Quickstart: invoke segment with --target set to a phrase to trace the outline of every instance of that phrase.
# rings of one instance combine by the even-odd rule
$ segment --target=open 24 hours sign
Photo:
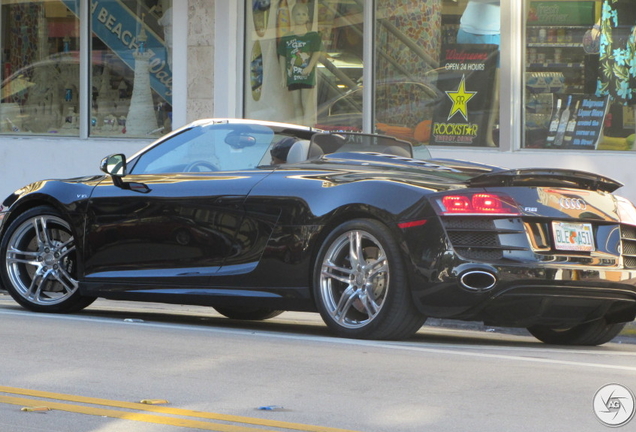
[[[497,45],[483,44],[454,44],[445,46],[437,86],[447,96],[441,98],[436,107],[431,130],[430,145],[441,145],[485,146],[491,142],[491,131],[488,127],[489,121],[489,116],[497,114],[494,95],[499,50]]]

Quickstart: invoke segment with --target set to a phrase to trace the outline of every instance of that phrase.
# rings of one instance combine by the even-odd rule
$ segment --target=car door
[[[84,271],[86,280],[100,283],[113,282],[112,290],[124,289],[127,284],[161,284],[163,288],[171,286],[201,286],[209,282],[210,276],[216,273],[227,257],[242,253],[245,241],[236,237],[244,218],[243,203],[251,188],[273,171],[272,167],[260,167],[272,140],[273,132],[269,129],[259,129],[225,125],[214,125],[209,128],[195,127],[168,139],[132,160],[127,176],[106,179],[94,189],[87,208]]]
[[[244,216],[243,202],[248,192],[267,172],[236,173],[200,173],[192,174],[127,176],[126,181],[134,186],[128,190],[115,185],[110,180],[97,186],[89,202],[86,221],[85,275],[87,279],[102,278],[139,283],[150,283],[157,282],[181,285],[196,285],[205,284],[210,276],[221,267],[225,258],[236,253],[237,246],[235,238]]]

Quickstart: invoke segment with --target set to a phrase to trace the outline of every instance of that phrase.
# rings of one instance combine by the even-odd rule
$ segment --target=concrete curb
[[[524,328],[499,327],[493,326],[488,326],[480,322],[453,320],[430,318],[426,321],[425,325],[433,327],[439,327],[455,329],[461,329],[508,334],[523,336],[533,336]],[[613,341],[620,343],[629,343],[636,344],[636,320],[627,324],[624,329]]]

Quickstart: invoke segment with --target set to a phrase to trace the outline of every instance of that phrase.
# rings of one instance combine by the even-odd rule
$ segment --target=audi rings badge
[[[577,210],[583,210],[587,209],[587,204],[583,199],[577,198],[569,198],[563,197],[559,199],[560,207],[564,209]]]

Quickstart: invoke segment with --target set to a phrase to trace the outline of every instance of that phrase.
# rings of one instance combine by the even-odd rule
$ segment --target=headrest
[[[318,145],[311,143],[307,140],[299,140],[291,147],[287,156],[287,163],[294,163],[301,162],[306,160],[313,159],[320,157],[323,153],[322,149]]]
[[[383,149],[382,152],[383,153],[398,156],[410,158],[412,157],[412,153],[411,155],[408,150],[402,147],[395,145],[397,146],[389,146]]]

